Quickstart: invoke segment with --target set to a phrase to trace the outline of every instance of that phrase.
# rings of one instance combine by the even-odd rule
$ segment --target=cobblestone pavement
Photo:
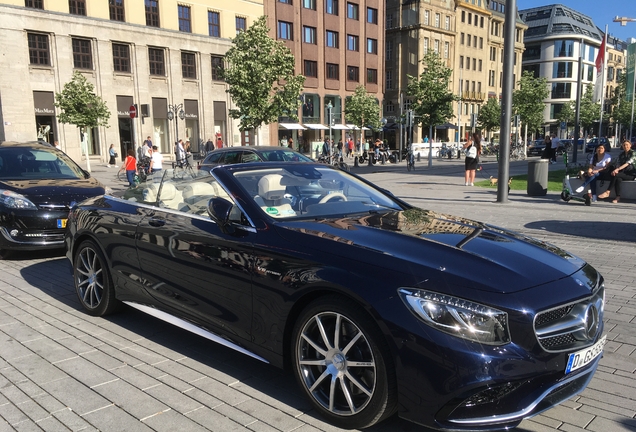
[[[139,431],[338,431],[318,418],[296,386],[291,374],[251,359],[131,309],[104,319],[85,315],[76,299],[68,262],[61,254],[31,253],[0,262],[0,431],[68,430]],[[520,425],[519,431],[636,431],[636,293],[635,280],[636,246],[635,203],[597,203],[587,208],[580,203],[563,203],[555,192],[543,197],[529,197],[522,191],[512,191],[508,203],[497,203],[495,190],[463,186],[463,161],[435,160],[429,169],[425,160],[416,165],[415,172],[407,172],[404,164],[351,169],[417,206],[485,221],[541,238],[580,255],[604,274],[607,291],[605,319],[608,342],[596,376],[581,395]],[[371,432],[422,432],[426,429],[395,418],[371,428]],[[115,180],[115,170],[93,165],[93,175],[119,191],[123,185]],[[497,172],[496,162],[484,161],[483,179]],[[511,175],[527,172],[527,162],[512,162]]]

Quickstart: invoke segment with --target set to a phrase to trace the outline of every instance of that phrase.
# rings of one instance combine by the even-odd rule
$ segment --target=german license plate
[[[67,219],[57,219],[57,227],[60,228],[66,228],[67,223]]]
[[[592,346],[574,353],[569,354],[568,361],[565,372],[567,374],[583,367],[590,363],[603,352],[603,348],[606,342],[606,335],[602,339]]]

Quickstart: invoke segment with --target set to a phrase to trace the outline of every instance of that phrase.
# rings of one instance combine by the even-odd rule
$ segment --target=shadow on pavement
[[[583,221],[543,220],[529,223],[525,225],[526,228],[566,235],[596,239],[620,241],[633,241],[636,237],[636,224],[632,223],[620,222]]]

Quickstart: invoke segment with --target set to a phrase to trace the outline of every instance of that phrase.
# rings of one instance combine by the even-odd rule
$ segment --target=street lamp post
[[[168,104],[168,111],[167,116],[169,121],[175,120],[175,144],[178,143],[178,120],[176,117],[178,116],[179,119],[184,120],[185,118],[185,113],[183,109],[183,103],[178,104]]]
[[[329,129],[329,135],[330,145],[332,145],[332,110],[333,106],[331,102],[332,101],[329,101],[326,108],[327,108],[328,115]]]

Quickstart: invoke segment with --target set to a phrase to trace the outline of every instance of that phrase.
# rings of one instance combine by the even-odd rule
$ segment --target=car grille
[[[598,339],[602,326],[604,303],[604,286],[599,280],[591,296],[583,300],[573,303],[560,306],[537,314],[534,323],[534,328],[537,339],[542,348],[549,352],[561,352],[585,347],[590,345]]]
[[[38,204],[37,206],[39,209],[53,211],[66,211],[66,212],[70,211],[70,209],[69,205],[63,204]]]

